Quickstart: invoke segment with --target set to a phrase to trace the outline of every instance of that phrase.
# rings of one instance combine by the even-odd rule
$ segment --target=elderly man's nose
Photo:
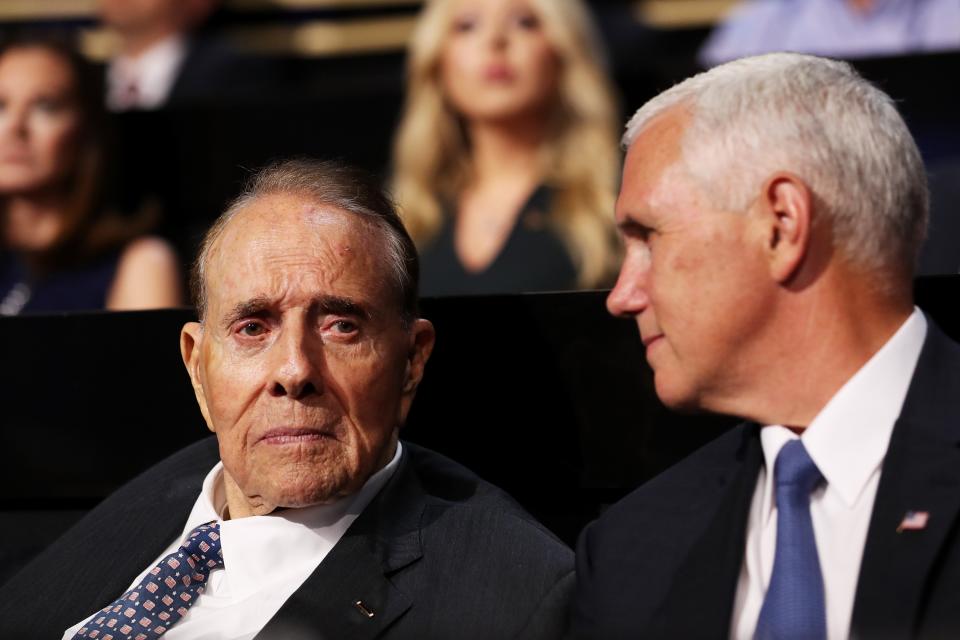
[[[276,345],[280,350],[270,390],[271,394],[277,397],[289,397],[293,399],[304,399],[310,396],[322,393],[323,387],[319,366],[314,360],[316,356],[310,352],[308,346],[303,339],[289,338]]]

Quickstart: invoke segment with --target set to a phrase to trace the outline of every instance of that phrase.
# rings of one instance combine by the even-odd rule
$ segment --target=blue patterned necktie
[[[810,512],[810,494],[823,477],[800,440],[795,438],[783,446],[776,459],[775,468],[776,500],[778,512],[776,549],[772,575],[759,617],[755,635],[755,640],[812,640],[826,638],[826,623],[824,589]]]
[[[151,640],[159,637],[184,616],[203,590],[211,570],[224,565],[221,548],[218,522],[201,525],[191,531],[183,545],[159,561],[136,586],[96,614],[77,632],[72,640],[92,638],[98,640]]]

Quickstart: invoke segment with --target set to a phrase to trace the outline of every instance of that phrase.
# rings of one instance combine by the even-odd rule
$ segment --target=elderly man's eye
[[[261,335],[265,332],[265,328],[262,324],[255,322],[247,322],[240,326],[239,333],[249,337],[256,337]]]
[[[356,331],[358,328],[356,324],[350,321],[346,320],[338,320],[333,324],[333,328],[339,333],[347,334]]]

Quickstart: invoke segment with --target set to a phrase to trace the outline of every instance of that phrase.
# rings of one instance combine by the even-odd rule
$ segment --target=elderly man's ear
[[[432,352],[435,341],[435,331],[431,321],[419,317],[413,323],[410,330],[410,345],[407,360],[404,380],[402,390],[403,394],[411,399],[423,377],[426,363]]]
[[[809,188],[796,174],[780,172],[765,180],[760,196],[754,205],[760,227],[771,277],[781,284],[788,283],[797,276],[810,249],[812,227],[813,197]]]
[[[188,322],[183,326],[180,336],[180,348],[183,361],[189,375],[198,405],[209,429],[215,431],[211,421],[199,373],[199,369],[201,349],[201,344],[203,337],[203,329],[201,324],[197,322]]]

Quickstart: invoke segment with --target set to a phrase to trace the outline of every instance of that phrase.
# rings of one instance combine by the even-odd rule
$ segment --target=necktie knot
[[[192,560],[191,567],[207,573],[215,567],[222,567],[224,563],[222,556],[219,531],[219,523],[208,523],[197,527],[191,531],[186,540],[181,547],[184,553],[189,555],[189,560]],[[196,563],[195,568],[192,563]]]
[[[799,495],[808,496],[823,478],[819,470],[799,438],[786,443],[781,449],[776,459],[774,475],[778,494],[782,491],[795,492]]]

